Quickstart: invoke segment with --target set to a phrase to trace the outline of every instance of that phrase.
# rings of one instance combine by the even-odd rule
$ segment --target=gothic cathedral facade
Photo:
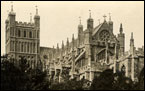
[[[80,23],[78,26],[78,37],[75,39],[73,34],[71,43],[67,37],[67,41],[65,46],[63,40],[61,48],[59,48],[59,44],[57,44],[57,48],[54,48],[40,47],[40,17],[38,14],[38,10],[36,7],[36,13],[34,17],[34,24],[32,21],[32,16],[29,23],[16,21],[16,14],[13,10],[13,8],[12,8],[8,15],[8,20],[7,18],[5,22],[6,26],[6,54],[8,54],[11,58],[16,60],[15,63],[19,64],[19,59],[23,58],[27,59],[28,63],[32,69],[38,66],[38,60],[41,60],[44,69],[42,70],[48,70],[49,73],[51,78],[60,80],[61,82],[61,77],[63,72],[67,67],[69,71],[68,73],[71,77],[72,78],[76,77],[80,79],[84,78],[90,81],[92,81],[96,75],[97,75],[101,72],[107,69],[112,69],[115,73],[122,70],[124,71],[126,76],[132,78],[132,80],[136,80],[134,79],[137,78],[138,71],[139,73],[143,67],[144,69],[144,47],[137,50],[135,49],[134,42],[133,33],[132,33],[130,41],[130,50],[127,52],[125,52],[125,35],[123,32],[123,27],[121,23],[118,36],[114,35],[113,30],[114,32],[113,25],[113,21],[111,20],[111,16],[109,16],[109,21],[106,20],[106,16],[104,16],[104,21],[98,25],[94,27],[94,21],[92,17],[91,16],[91,12],[87,22],[87,29],[84,29],[80,19]]]

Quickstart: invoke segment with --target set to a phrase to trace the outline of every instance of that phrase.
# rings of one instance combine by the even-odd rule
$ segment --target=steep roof
[[[92,36],[94,36],[104,23],[102,23],[100,24],[93,29],[93,33]]]

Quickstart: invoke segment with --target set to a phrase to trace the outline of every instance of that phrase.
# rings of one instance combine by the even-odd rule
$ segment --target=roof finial
[[[64,41],[62,39],[62,50],[64,47]]]
[[[79,17],[80,21],[80,26],[81,24],[81,17]]]
[[[11,11],[13,11],[13,2],[11,0]]]
[[[122,22],[120,25],[120,28],[122,28]]]
[[[30,13],[30,23],[32,23],[32,13]]]
[[[120,33],[124,32],[123,31],[122,22],[120,25]]]
[[[68,47],[69,43],[69,38],[67,36],[67,43],[66,43]]]
[[[38,6],[36,4],[35,8],[36,6],[36,15],[38,15]]]
[[[111,13],[109,13],[109,21],[111,21]]]
[[[104,21],[106,21],[106,17],[108,16],[104,15],[103,18],[104,16]]]
[[[99,23],[100,25],[100,19],[98,19]]]
[[[91,19],[91,10],[89,10],[89,13]]]
[[[57,49],[59,49],[59,43],[57,43]]]

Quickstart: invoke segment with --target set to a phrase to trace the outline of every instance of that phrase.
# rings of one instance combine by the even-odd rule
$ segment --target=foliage
[[[91,86],[89,81],[84,79],[79,80],[75,79],[77,78],[71,79],[66,69],[63,73],[62,76],[63,81],[60,83],[52,82],[48,80],[48,76],[47,72],[44,72],[39,69],[30,69],[26,63],[27,60],[21,59],[20,66],[20,67],[15,66],[12,62],[11,60],[7,60],[1,61],[1,90],[89,90],[87,89],[92,90],[144,90],[144,67],[140,74],[138,78],[139,78],[139,82],[135,83],[129,78],[125,77],[123,73],[121,72],[117,72],[115,75],[112,70],[109,69],[102,72],[99,76],[95,77],[91,84]]]
[[[72,79],[62,83],[53,84],[50,89],[55,90],[82,90],[87,89],[86,84],[88,81],[84,79],[78,81],[74,78],[75,79]]]
[[[47,76],[46,77],[47,73],[45,72],[40,71],[42,70],[36,69],[32,69],[26,70],[28,69],[28,65],[26,63],[27,60],[26,60],[22,58],[20,64],[20,66],[18,67],[14,65],[11,61],[12,60],[6,60],[1,63],[1,90],[47,90],[49,89],[49,85],[50,83],[46,80]]]
[[[143,88],[145,87],[140,85],[144,85],[144,80],[140,80],[139,82],[135,83],[133,83],[131,79],[127,77],[126,78],[122,72],[119,72],[115,74],[113,74],[113,71],[109,69],[101,73],[99,77],[95,77],[90,87],[91,90],[138,90],[145,89]],[[142,78],[144,79],[144,74]]]

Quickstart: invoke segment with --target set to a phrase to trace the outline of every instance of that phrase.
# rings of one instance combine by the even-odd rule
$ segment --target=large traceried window
[[[100,32],[99,37],[101,41],[106,41],[110,40],[110,35],[109,31],[105,30],[104,30]]]

